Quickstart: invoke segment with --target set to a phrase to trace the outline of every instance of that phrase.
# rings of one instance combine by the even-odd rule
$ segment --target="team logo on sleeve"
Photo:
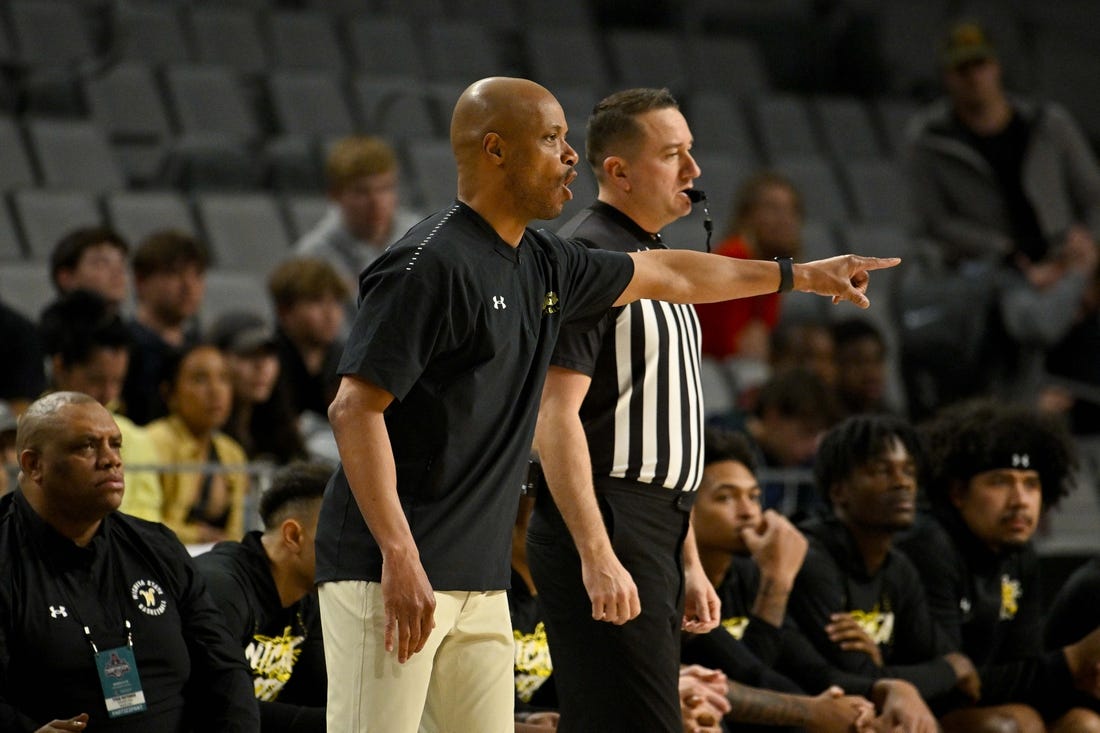
[[[552,315],[560,311],[558,295],[552,291],[546,293],[543,299],[542,306],[542,311],[544,315]]]
[[[1001,606],[999,614],[999,620],[1010,620],[1014,618],[1018,611],[1018,605],[1019,599],[1022,594],[1022,587],[1020,581],[1011,579],[1007,574],[1001,576]]]
[[[137,581],[131,586],[130,593],[138,608],[144,613],[151,616],[161,616],[167,608],[167,595],[155,581],[143,579]]]

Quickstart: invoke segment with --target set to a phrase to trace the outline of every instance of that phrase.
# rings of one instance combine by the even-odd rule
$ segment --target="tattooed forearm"
[[[727,698],[731,705],[731,711],[725,715],[727,719],[736,722],[772,725],[804,725],[809,722],[810,714],[808,699],[746,686],[730,681],[727,688]]]
[[[752,608],[752,614],[777,628],[782,626],[786,612],[787,604],[790,593],[790,587],[782,584],[771,578],[765,576],[761,578],[760,584]]]

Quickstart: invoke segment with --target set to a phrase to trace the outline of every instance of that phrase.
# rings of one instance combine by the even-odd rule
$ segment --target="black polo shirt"
[[[239,646],[234,642],[183,546],[166,527],[117,513],[107,516],[88,546],[80,547],[56,532],[33,510],[19,491],[0,498],[0,731],[30,733],[50,721],[89,713],[88,729],[101,733],[179,733],[210,730],[239,733],[259,731],[259,719],[250,681]],[[82,629],[86,625],[100,652],[127,644],[126,619],[132,624],[133,649],[148,710],[114,719],[108,717],[91,646]]]
[[[633,277],[633,261],[625,254],[589,250],[549,233],[526,230],[518,247],[507,245],[481,216],[464,204],[458,202],[418,224],[366,269],[360,278],[360,306],[338,371],[358,376],[390,392],[396,398],[384,415],[396,463],[398,494],[429,580],[435,590],[489,590],[509,587],[511,538],[544,379],[560,328],[566,322],[593,322],[609,308]],[[340,466],[325,493],[317,536],[317,581],[381,580],[382,555],[362,516]]]

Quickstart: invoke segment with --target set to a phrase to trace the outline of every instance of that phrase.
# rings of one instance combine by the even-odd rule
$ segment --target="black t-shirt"
[[[592,322],[605,312],[626,287],[633,274],[633,262],[626,254],[592,251],[546,232],[526,230],[518,247],[507,245],[484,219],[465,204],[456,203],[414,227],[363,272],[360,283],[360,307],[340,365],[341,374],[356,375],[395,395],[385,417],[396,464],[398,494],[430,582],[435,590],[494,590],[509,586],[511,537],[545,375],[560,328],[568,321]],[[317,537],[317,582],[349,579],[378,581],[381,577],[381,554],[367,527],[340,466],[325,493]]]
[[[1012,229],[1012,236],[1018,250],[1034,261],[1042,260],[1047,254],[1048,245],[1043,235],[1034,209],[1023,187],[1023,165],[1031,134],[1031,126],[1020,114],[1014,113],[1010,122],[1002,131],[991,135],[978,135],[959,124],[963,139],[981,155],[990,165],[1001,192]]]
[[[116,513],[107,516],[91,542],[82,549],[50,528],[18,491],[0,498],[0,731],[30,733],[51,720],[89,713],[88,729],[101,733],[178,733],[214,730],[232,733],[259,731],[259,717],[243,656],[182,545],[166,527]],[[126,620],[132,624],[133,650],[148,710],[114,719],[108,717],[91,646],[82,629],[86,625],[99,651],[127,645]]]

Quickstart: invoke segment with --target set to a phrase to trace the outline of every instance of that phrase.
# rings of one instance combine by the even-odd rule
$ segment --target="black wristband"
[[[793,259],[789,257],[774,257],[775,261],[778,263],[780,270],[780,283],[776,293],[783,293],[791,291],[794,285]]]

